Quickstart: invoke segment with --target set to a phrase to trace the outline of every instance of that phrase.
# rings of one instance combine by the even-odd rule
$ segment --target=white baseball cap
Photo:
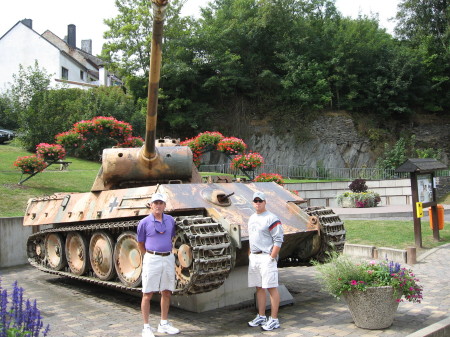
[[[256,199],[257,198],[258,198],[264,201],[265,199],[266,201],[265,194],[262,192],[258,191],[253,194],[253,198],[252,200]]]
[[[151,198],[150,203],[152,203],[156,201],[161,201],[166,202],[166,196],[161,193],[154,193]]]

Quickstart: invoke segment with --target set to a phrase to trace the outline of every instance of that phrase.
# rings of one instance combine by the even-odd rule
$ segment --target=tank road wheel
[[[101,231],[96,231],[92,236],[90,241],[89,250],[90,262],[93,270],[95,274],[99,279],[107,281],[112,279],[116,275],[113,256],[114,252],[114,242],[112,238],[108,233]]]
[[[114,252],[114,262],[117,274],[122,283],[130,287],[136,287],[141,283],[142,265],[142,255],[139,249],[137,239],[137,233],[128,231],[123,233],[118,237]]]
[[[190,284],[195,281],[196,275],[192,264],[193,260],[192,249],[189,243],[186,233],[182,230],[178,230],[173,240],[173,247],[172,251],[175,256],[175,265],[177,284],[177,289],[184,289]]]
[[[28,258],[33,259],[34,262],[40,263],[44,260],[45,256],[45,237],[39,236],[38,238],[32,239],[29,238],[27,244],[27,254]]]
[[[50,268],[54,270],[62,270],[66,266],[66,262],[64,246],[63,239],[61,235],[56,233],[51,233],[46,236],[45,241],[45,254],[47,262]]]
[[[67,235],[65,248],[66,252],[67,262],[72,273],[76,275],[81,275],[85,274],[89,267],[88,248],[87,242],[85,238],[80,233],[72,232]]]

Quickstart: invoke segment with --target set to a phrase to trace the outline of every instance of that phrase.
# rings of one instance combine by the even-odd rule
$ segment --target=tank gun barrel
[[[163,31],[165,12],[169,0],[151,0],[153,9],[153,27],[151,44],[147,110],[145,143],[142,148],[109,148],[103,150],[102,165],[91,189],[94,192],[122,188],[151,185],[176,181],[180,183],[194,180],[192,153],[188,146],[157,146],[156,134],[158,95],[161,66],[162,54]],[[199,175],[195,173],[195,179],[201,181]]]
[[[152,0],[153,14],[154,18],[153,23],[149,75],[148,94],[146,128],[145,143],[143,154],[145,158],[150,160],[154,158],[157,154],[155,143],[156,137],[157,113],[159,84],[162,55],[162,40],[166,5],[167,7],[168,0]]]

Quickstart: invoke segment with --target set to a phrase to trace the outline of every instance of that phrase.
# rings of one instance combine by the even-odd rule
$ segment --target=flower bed
[[[43,337],[47,336],[51,326],[48,325],[44,328],[41,314],[39,308],[38,310],[36,300],[32,301],[23,299],[24,289],[18,286],[17,281],[13,283],[13,290],[11,295],[8,294],[7,290],[2,288],[0,278],[0,336],[40,336],[41,332]]]
[[[34,155],[32,156],[28,156],[18,157],[16,161],[15,161],[13,165],[21,170],[22,174],[34,174],[32,173],[43,171],[47,166],[43,158],[40,158]]]

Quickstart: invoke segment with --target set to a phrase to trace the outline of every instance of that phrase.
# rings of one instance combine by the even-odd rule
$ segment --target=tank
[[[112,148],[103,150],[102,165],[90,191],[85,193],[57,193],[51,196],[33,198],[29,200],[24,218],[24,226],[32,226],[33,230],[27,241],[27,254],[30,264],[45,272],[128,291],[141,291],[142,256],[138,248],[136,231],[139,221],[150,213],[149,203],[152,195],[157,192],[166,194],[168,198],[166,212],[176,218],[177,230],[173,243],[173,252],[176,258],[176,294],[196,294],[210,291],[221,286],[235,266],[247,265],[249,251],[247,222],[253,212],[252,199],[254,191],[263,191],[267,197],[267,209],[279,216],[285,233],[285,241],[281,248],[279,265],[290,265],[320,258],[329,250],[342,250],[345,240],[344,224],[332,210],[322,207],[301,207],[307,202],[275,183],[233,182],[212,177],[203,181],[193,163],[193,156],[189,147],[179,145],[179,140],[168,138],[156,139],[158,92],[162,55],[161,50],[164,16],[167,0],[152,0],[153,12],[153,30],[151,50],[145,144],[140,148]]]

